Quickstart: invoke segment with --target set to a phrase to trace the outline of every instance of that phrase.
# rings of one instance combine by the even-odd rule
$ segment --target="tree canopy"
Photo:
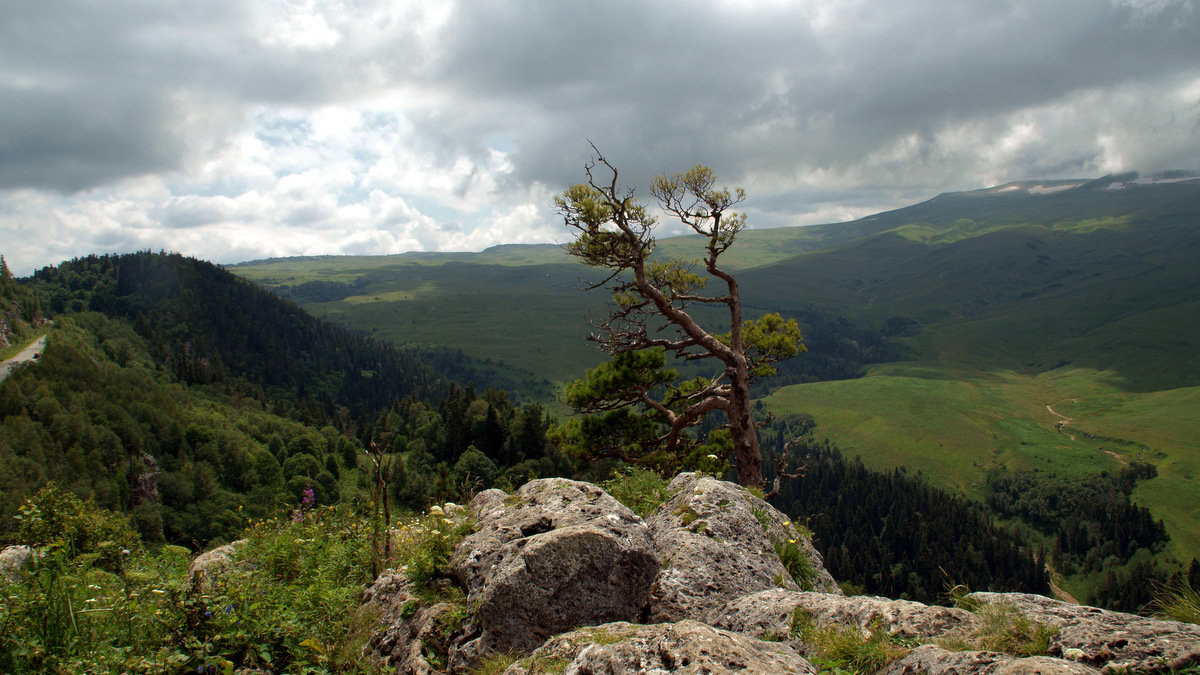
[[[744,190],[718,187],[714,171],[704,166],[652,180],[650,191],[660,209],[705,239],[705,255],[696,261],[655,256],[657,220],[649,207],[634,198],[634,190],[620,185],[617,169],[599,154],[585,168],[587,181],[568,188],[554,203],[575,237],[565,249],[588,265],[609,270],[609,275],[591,288],[608,287],[616,307],[594,326],[590,339],[615,356],[567,388],[567,403],[585,414],[555,428],[556,440],[576,456],[611,458],[655,467],[666,473],[712,461],[721,462],[732,453],[741,485],[762,484],[761,456],[750,404],[750,383],[775,373],[774,364],[804,350],[798,323],[773,313],[752,320],[744,318],[738,282],[718,261],[746,225],[745,215],[731,210],[745,199]],[[666,361],[667,354],[682,362],[712,361],[715,367],[710,374],[684,380]],[[726,423],[705,433],[695,433],[707,414],[717,411],[724,413]],[[702,325],[696,315],[712,307],[722,312],[717,324],[728,332]],[[709,281],[720,289],[706,294]]]

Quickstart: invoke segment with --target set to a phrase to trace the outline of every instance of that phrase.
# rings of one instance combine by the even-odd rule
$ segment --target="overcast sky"
[[[17,275],[85,253],[165,249],[218,262],[307,254],[384,254],[415,250],[477,250],[499,243],[563,242],[567,235],[552,208],[552,195],[581,178],[594,141],[631,185],[645,186],[651,176],[707,163],[728,184],[746,187],[751,226],[767,227],[847,220],[948,192],[1034,178],[1091,177],[1124,170],[1200,169],[1200,11],[1195,0],[930,0],[620,1],[186,0],[0,0],[0,251]]]

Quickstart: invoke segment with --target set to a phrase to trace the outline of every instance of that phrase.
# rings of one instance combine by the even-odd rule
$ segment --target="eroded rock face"
[[[1056,627],[1059,632],[1050,639],[1050,654],[1054,656],[1074,655],[1081,662],[1111,671],[1129,670],[1138,671],[1162,671],[1182,668],[1200,661],[1200,625],[1159,620],[1068,603],[1033,594],[977,592],[969,595],[968,599],[981,603],[1007,604],[1032,621]]]
[[[464,586],[483,631],[478,644],[472,647],[480,652],[509,651],[528,654],[551,635],[586,625],[636,619],[646,601],[652,581],[660,568],[648,527],[640,518],[595,485],[563,479],[540,479],[526,484],[512,497],[491,489],[477,496],[470,507],[476,521],[476,531],[458,545],[451,562],[454,574]]]
[[[882,630],[903,638],[931,639],[938,638],[964,637],[975,631],[982,623],[978,616],[961,609],[925,605],[912,601],[862,596],[847,596],[813,592],[798,592],[776,589],[757,593],[734,600],[712,617],[711,624],[717,627],[755,636],[771,635],[781,637],[789,635],[794,612],[799,608],[819,626],[836,625],[856,627],[865,638],[874,630]]]
[[[735,484],[685,472],[676,477],[668,486],[674,496],[647,519],[664,568],[655,583],[647,618],[649,622],[668,622],[691,618],[703,620],[733,599],[768,589],[812,590],[840,593],[836,583],[825,569],[820,555],[784,514]],[[802,589],[776,553],[776,544],[786,545],[806,557],[811,575],[803,581],[808,588]]]
[[[808,675],[815,673],[813,666],[785,644],[762,641],[732,632],[716,629],[696,621],[687,620],[671,624],[637,625],[621,622],[577,630],[551,639],[524,661],[513,665],[506,671],[506,675],[529,675],[548,672],[560,672],[564,675],[644,673],[662,674],[677,673],[702,673],[716,675],[728,673],[769,674],[793,673]]]
[[[372,632],[370,643],[376,658],[397,675],[436,675],[446,672],[464,672],[478,663],[477,655],[464,649],[464,645],[476,637],[475,624],[458,605],[443,602],[423,606],[414,593],[411,582],[400,572],[389,570],[381,574],[363,594],[362,603],[365,609],[376,613],[376,629]]]
[[[997,652],[979,651],[952,652],[935,645],[925,645],[913,650],[905,657],[894,662],[882,671],[880,675],[966,675],[970,674],[989,675],[1096,675],[1099,671],[1083,664],[1050,657],[1034,657],[1018,658]]]

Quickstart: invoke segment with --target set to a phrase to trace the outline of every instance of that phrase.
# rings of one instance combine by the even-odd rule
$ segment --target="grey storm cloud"
[[[944,190],[981,187],[988,181],[1094,175],[1113,170],[1195,169],[1200,152],[1200,16],[1193,0],[983,0],[979,2],[853,0],[552,2],[525,0],[441,3],[302,0],[152,0],[41,0],[0,5],[0,235],[17,219],[48,218],[68,239],[86,218],[104,217],[110,231],[136,221],[139,242],[151,241],[156,222],[169,246],[173,232],[243,224],[242,233],[223,250],[252,249],[248,228],[264,229],[259,239],[305,247],[269,253],[334,252],[367,245],[462,246],[546,236],[552,216],[545,193],[580,179],[593,141],[634,182],[703,162],[751,191],[756,223],[780,225],[892,206]],[[491,234],[465,240],[485,216],[493,219]],[[308,227],[302,238],[265,232],[275,227]],[[330,109],[350,112],[346,121],[319,118]],[[32,247],[9,259],[37,258]],[[329,224],[328,240],[311,231]]]

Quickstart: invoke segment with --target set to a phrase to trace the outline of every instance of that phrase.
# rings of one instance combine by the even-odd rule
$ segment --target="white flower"
[[[705,456],[708,457],[706,458],[713,460],[717,460],[718,456],[714,454],[709,454]]]

